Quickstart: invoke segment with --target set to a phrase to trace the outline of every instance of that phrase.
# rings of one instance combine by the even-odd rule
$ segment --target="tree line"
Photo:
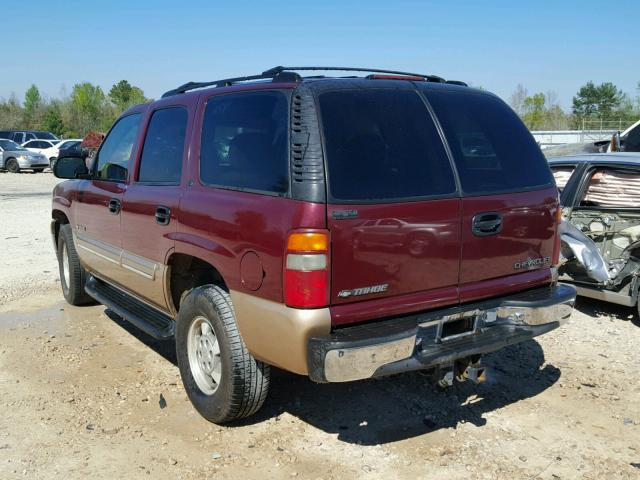
[[[127,80],[122,80],[112,86],[106,95],[101,87],[88,82],[74,84],[70,94],[58,99],[48,99],[43,97],[36,85],[31,85],[25,94],[23,103],[13,94],[7,99],[0,99],[0,129],[24,129],[49,131],[63,138],[82,138],[90,131],[106,132],[121,113],[132,105],[149,101],[140,87],[132,86]]]
[[[612,82],[605,82],[598,85],[590,81],[581,87],[573,98],[571,111],[567,112],[560,107],[557,96],[554,92],[529,94],[528,90],[522,85],[518,85],[516,89],[509,98],[509,104],[520,116],[530,130],[598,129],[602,128],[610,130],[624,129],[640,119],[640,82],[638,82],[636,98],[633,98],[618,88]]]
[[[112,86],[106,95],[99,86],[86,82],[74,85],[70,94],[58,99],[45,99],[34,84],[26,92],[22,103],[14,94],[8,99],[0,99],[0,129],[29,129],[50,131],[64,138],[74,138],[83,137],[90,131],[106,132],[121,113],[132,105],[149,101],[142,90],[123,79]],[[640,119],[640,82],[638,82],[637,95],[633,98],[608,81],[598,85],[590,81],[581,87],[572,100],[572,110],[568,112],[562,109],[554,92],[530,94],[523,85],[519,85],[509,98],[509,104],[520,116],[530,130],[597,129],[601,126],[606,129],[623,129]]]

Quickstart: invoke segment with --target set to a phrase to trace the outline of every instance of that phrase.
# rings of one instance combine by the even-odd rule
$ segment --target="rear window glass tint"
[[[282,92],[266,91],[264,92],[238,93],[223,95],[210,99],[206,107],[202,130],[200,165],[201,179],[205,184],[279,194],[288,192],[288,97]]]
[[[426,96],[433,107],[442,126],[453,155],[460,178],[463,191],[468,194],[477,194],[525,190],[550,185],[552,180],[549,168],[545,159],[530,133],[512,109],[495,97],[485,94],[425,91]]]
[[[575,167],[567,166],[561,167],[550,167],[557,187],[561,193],[564,189],[575,169]]]
[[[140,161],[139,182],[180,183],[183,155],[188,116],[187,111],[181,107],[156,110],[150,121],[143,147],[142,156]]]
[[[579,206],[610,207],[633,208],[640,208],[640,176],[638,173],[619,170],[598,170],[591,177],[588,185]]]
[[[450,194],[456,191],[454,176],[442,143],[425,104],[416,92],[384,89],[334,91],[323,93],[319,97],[324,133],[331,197],[337,201],[378,201],[407,199]]]

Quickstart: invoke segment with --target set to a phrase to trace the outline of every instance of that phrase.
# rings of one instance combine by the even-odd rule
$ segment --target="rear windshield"
[[[552,184],[552,177],[544,156],[527,129],[510,107],[500,100],[490,95],[464,92],[444,92],[425,89],[425,93],[435,112],[442,126],[453,155],[460,179],[463,192],[467,194],[479,194],[526,190]]]
[[[456,189],[453,172],[440,138],[424,103],[416,92],[384,89],[328,91],[319,95],[319,102],[323,126],[331,197],[336,201],[355,202],[380,201],[394,201],[452,194]]]

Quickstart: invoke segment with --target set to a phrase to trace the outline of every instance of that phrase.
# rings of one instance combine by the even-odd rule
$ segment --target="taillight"
[[[298,308],[315,308],[327,306],[329,302],[329,234],[325,231],[292,232],[288,237],[285,258],[284,292],[285,302],[288,306]]]
[[[552,266],[557,266],[559,263],[560,252],[561,246],[561,238],[559,229],[562,218],[562,209],[558,202],[555,213],[555,235],[553,252],[552,261]]]

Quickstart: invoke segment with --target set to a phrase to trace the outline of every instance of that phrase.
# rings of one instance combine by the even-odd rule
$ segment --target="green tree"
[[[55,101],[46,107],[43,117],[42,122],[42,129],[53,133],[57,135],[63,135],[65,132],[65,126],[63,121],[60,107],[59,102]]]
[[[542,93],[537,93],[531,96],[527,96],[524,100],[523,105],[523,120],[530,130],[539,130],[543,128],[545,123],[545,95]]]
[[[131,85],[127,80],[120,80],[117,84],[113,85],[109,92],[109,98],[120,111],[123,111],[133,105],[146,102],[147,100],[144,95],[143,91],[139,88]]]
[[[32,84],[25,94],[24,107],[24,123],[27,128],[35,128],[39,122],[39,111],[43,102],[39,91],[36,85]]]
[[[100,128],[105,106],[105,96],[101,88],[88,82],[78,84],[74,85],[71,93],[70,124],[67,125],[68,129],[78,134],[83,136],[91,130],[95,130]]]
[[[23,110],[15,94],[11,94],[8,100],[2,99],[0,101],[0,128],[5,129],[12,129],[21,128],[23,120]]]
[[[596,86],[592,81],[590,81],[580,88],[576,96],[573,97],[573,114],[580,118],[587,118],[589,117],[607,120],[613,118],[623,102],[625,94],[609,81]]]

